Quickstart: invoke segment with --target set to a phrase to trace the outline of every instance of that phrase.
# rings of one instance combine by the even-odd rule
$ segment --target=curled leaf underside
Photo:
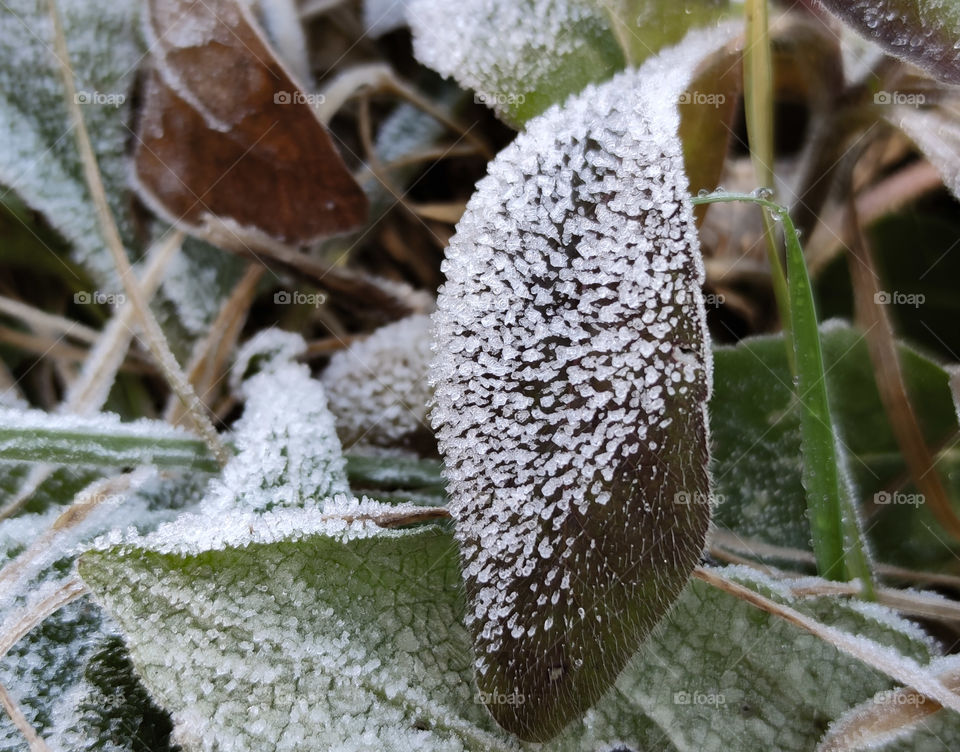
[[[547,111],[498,156],[472,199],[447,252],[435,326],[437,353],[432,370],[437,402],[432,415],[446,467],[468,598],[467,623],[475,642],[477,683],[489,710],[501,725],[526,740],[547,740],[591,706],[606,691],[640,643],[677,597],[700,553],[709,521],[706,414],[711,368],[701,290],[703,272],[684,173],[675,112],[642,69],[622,74]]]

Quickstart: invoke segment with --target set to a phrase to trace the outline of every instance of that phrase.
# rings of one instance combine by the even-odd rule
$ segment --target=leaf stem
[[[775,190],[774,151],[773,67],[769,38],[769,25],[767,0],[747,0],[745,9],[746,25],[746,43],[743,55],[744,100],[748,138],[752,162],[758,184],[771,190],[771,197]],[[777,240],[776,227],[768,214],[764,213],[762,219],[772,287],[786,341],[790,341],[791,322],[788,289]],[[791,371],[796,372],[792,350],[788,346],[787,351]]]

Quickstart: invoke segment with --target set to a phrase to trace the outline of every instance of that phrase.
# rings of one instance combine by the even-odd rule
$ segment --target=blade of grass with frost
[[[182,468],[215,472],[220,468],[203,441],[160,421],[143,420],[123,424],[116,415],[106,414],[90,417],[56,416],[37,410],[0,409],[0,461],[42,462],[51,464],[114,467],[149,465],[165,468]]]
[[[582,714],[603,694],[680,593],[701,553],[710,518],[706,405],[711,386],[711,360],[701,288],[704,276],[679,138],[677,100],[720,30],[690,34],[682,44],[600,86],[593,86],[537,117],[490,165],[456,230],[442,267],[446,276],[434,318],[436,353],[430,376],[436,388],[433,416],[445,469],[468,598],[467,624],[474,636],[476,680],[484,698],[523,698],[522,702],[487,701],[489,711],[502,726],[526,740],[546,741]]]
[[[822,351],[812,292],[797,232],[787,209],[766,199],[759,194],[735,194],[721,193],[695,198],[694,204],[721,202],[745,201],[755,203],[772,213],[783,224],[787,253],[788,285],[791,310],[793,347],[797,375],[796,379],[797,393],[801,406],[801,443],[803,455],[803,481],[806,489],[813,547],[819,573],[825,578],[841,580],[851,576],[861,580],[865,597],[872,597],[872,575],[854,504],[851,483],[828,402]]]
[[[428,459],[412,459],[404,457],[384,457],[360,455],[346,455],[346,474],[352,485],[361,488],[443,490],[445,486],[441,463]]]

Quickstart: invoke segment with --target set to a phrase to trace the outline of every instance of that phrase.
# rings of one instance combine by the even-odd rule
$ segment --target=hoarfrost
[[[208,513],[217,515],[232,510],[266,511],[276,507],[320,507],[327,496],[349,492],[344,459],[321,382],[312,378],[307,366],[291,360],[306,347],[300,336],[277,330],[267,330],[254,338],[241,349],[233,374],[235,382],[250,372],[254,361],[261,370],[243,381],[240,390],[246,398],[244,413],[234,428],[236,452],[224,469],[222,478],[212,481],[210,494],[205,504]]]
[[[332,412],[336,419],[337,431],[345,445],[359,444],[394,446],[412,440],[416,435],[429,430],[426,420],[427,405],[431,395],[427,378],[428,366],[431,357],[430,316],[416,315],[377,329],[370,337],[336,354],[322,375]]]
[[[568,92],[577,90],[590,81],[602,80],[623,65],[623,58],[609,27],[609,20],[601,4],[583,0],[470,0],[454,4],[441,0],[409,0],[407,18],[413,33],[414,53],[421,62],[445,76],[453,76],[465,88],[473,89],[502,116],[508,115],[511,108],[556,83]]]
[[[693,33],[676,48],[544,112],[494,160],[463,215],[442,267],[447,277],[434,318],[437,354],[431,367],[437,402],[432,414],[446,470],[470,604],[466,620],[476,639],[478,682],[482,690],[525,695],[524,706],[490,706],[497,720],[524,738],[543,740],[598,698],[681,589],[701,549],[709,518],[706,417],[711,365],[701,290],[704,274],[683,171],[676,102],[697,63],[729,29]],[[560,645],[541,636],[548,616],[563,626],[567,637]],[[617,613],[616,637],[607,625],[609,613]]]
[[[338,529],[309,523],[292,539],[282,539],[316,511],[280,510],[262,517],[288,520],[280,537],[268,544],[194,552],[163,553],[125,546],[85,555],[80,571],[125,628],[137,669],[152,693],[174,716],[176,738],[189,750],[336,749],[340,750],[505,749],[510,745],[491,730],[480,706],[472,698],[466,636],[459,624],[455,560],[448,536],[435,528],[410,532]]]

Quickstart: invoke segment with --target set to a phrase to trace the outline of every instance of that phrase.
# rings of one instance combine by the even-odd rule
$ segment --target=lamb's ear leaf
[[[434,423],[446,473],[468,595],[467,623],[474,637],[478,686],[485,697],[525,697],[525,703],[490,702],[489,709],[500,724],[524,739],[544,742],[580,716],[603,694],[682,589],[701,552],[710,517],[706,413],[711,365],[701,287],[704,277],[679,138],[676,101],[704,54],[704,37],[693,33],[680,45],[603,84],[592,86],[537,118],[490,164],[488,176],[480,181],[445,255],[443,284],[434,318],[436,343]]]
[[[462,626],[464,604],[454,541],[448,531],[434,526],[401,532],[317,523],[314,514],[284,508],[263,517],[223,518],[231,534],[207,547],[177,549],[174,536],[88,552],[80,561],[80,574],[120,627],[134,667],[153,699],[172,715],[176,740],[188,752],[210,749],[210,739],[240,750],[330,748],[509,750],[518,744],[492,722],[472,681],[470,637]],[[776,748],[789,752],[810,751],[829,722],[891,684],[888,679],[788,623],[695,579],[691,581],[662,624],[617,680],[615,688],[549,746],[560,752],[626,749],[694,752],[704,749]],[[743,568],[724,568],[719,573],[836,628],[867,638],[923,665],[934,651],[919,629],[880,606],[865,607],[830,596],[796,598],[789,593],[790,581],[777,582]],[[948,714],[938,732],[947,740],[958,738],[958,723]],[[809,590],[816,580],[798,582]]]
[[[863,36],[879,44],[890,54],[907,60],[923,68],[941,80],[952,83],[960,83],[960,48],[955,44],[960,37],[960,4],[938,0],[859,0],[855,3],[848,0],[821,0],[822,4]]]
[[[709,407],[713,456],[712,472],[718,504],[715,518],[718,526],[737,532],[738,537],[808,551],[810,538],[801,470],[798,404],[794,399],[782,335],[751,338],[731,347],[714,348],[714,393]],[[843,322],[834,319],[820,326],[830,405],[849,453],[849,467],[862,500],[869,500],[906,474],[905,464],[881,402],[862,332]],[[865,505],[865,512],[870,518],[870,539],[889,561],[917,561],[918,555],[931,566],[953,554],[933,537],[936,525],[923,505]],[[898,346],[908,391],[928,442],[934,446],[957,430],[957,416],[952,407],[948,373],[938,364],[904,344]],[[956,463],[952,457],[943,457],[945,469]]]
[[[696,0],[680,3],[670,0],[616,0],[598,3],[594,0],[491,0],[464,0],[453,4],[444,0],[409,0],[407,18],[413,33],[415,54],[421,62],[476,92],[477,101],[491,107],[505,122],[517,127],[590,84],[605,81],[629,64],[636,65],[682,39],[687,32],[701,26],[711,26],[735,6],[724,0]]]

